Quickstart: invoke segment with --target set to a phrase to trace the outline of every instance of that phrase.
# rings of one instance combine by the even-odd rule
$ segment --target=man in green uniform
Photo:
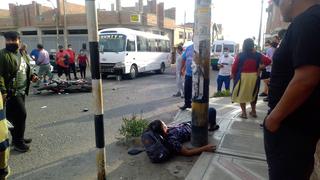
[[[0,51],[0,90],[3,96],[3,99],[6,105],[6,116],[9,121],[13,124],[14,128],[10,130],[12,137],[12,142],[14,149],[19,152],[26,152],[30,149],[28,145],[33,140],[24,138],[26,119],[25,96],[28,95],[30,83],[31,79],[34,83],[37,79],[36,76],[31,74],[29,60],[24,52],[19,52],[20,39],[20,35],[16,32],[10,31],[3,34],[5,38],[5,43],[6,47]]]

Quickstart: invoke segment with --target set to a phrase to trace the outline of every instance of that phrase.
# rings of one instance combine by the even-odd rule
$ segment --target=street
[[[94,179],[96,174],[95,159],[95,142],[92,103],[92,93],[80,93],[78,94],[49,94],[31,95],[27,98],[26,103],[28,114],[26,132],[26,137],[32,138],[31,151],[23,154],[11,150],[10,165],[12,173],[11,179]],[[121,179],[121,177],[126,177],[130,179],[143,179],[135,177],[142,173],[147,180],[156,171],[160,173],[159,179],[183,179],[191,168],[196,158],[187,158],[179,157],[178,160],[185,161],[182,165],[180,174],[175,172],[170,173],[168,170],[164,169],[159,170],[158,166],[150,163],[145,154],[130,157],[127,153],[127,148],[119,143],[119,129],[122,121],[122,117],[128,117],[134,114],[141,115],[149,120],[160,119],[166,122],[171,122],[178,111],[178,106],[183,105],[183,99],[171,97],[175,92],[176,87],[175,82],[175,72],[171,68],[164,75],[157,75],[153,73],[144,74],[134,80],[130,80],[116,81],[113,77],[103,80],[104,108],[107,168],[108,177],[112,179]],[[212,72],[211,78],[213,82],[211,84],[211,90],[215,85],[215,80],[216,72]],[[154,170],[147,172],[145,171],[144,166]],[[82,111],[86,108],[90,109],[87,113]],[[163,164],[170,169],[171,164]]]

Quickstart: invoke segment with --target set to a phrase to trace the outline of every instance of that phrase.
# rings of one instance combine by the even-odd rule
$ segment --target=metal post
[[[68,44],[68,40],[67,33],[68,35],[67,28],[67,21],[66,6],[66,0],[63,0],[64,15],[64,46],[66,49]]]
[[[57,11],[59,10],[56,10],[55,15],[56,30],[56,44],[57,48],[56,46],[56,50],[58,53],[59,39],[59,16]]]
[[[59,18],[58,12],[58,8],[56,8],[51,0],[46,0],[49,2],[50,2],[54,10],[54,18],[56,29],[56,50],[58,50],[59,42],[59,20],[58,16]]]
[[[210,57],[210,46],[211,24],[211,0],[195,0],[195,14],[194,18],[195,22],[194,27],[194,58],[192,67],[193,75],[193,89],[192,118],[192,123],[191,144],[196,147],[202,146],[208,144],[208,120],[209,86],[210,81],[209,77],[210,71],[209,65]]]
[[[106,169],[105,162],[106,164],[105,151],[104,126],[103,117],[103,100],[102,83],[100,71],[99,55],[98,42],[98,27],[97,12],[95,4],[95,0],[86,0],[87,27],[88,29],[89,48],[90,52],[91,69],[92,77],[92,87],[94,102],[94,107],[95,115],[94,119],[95,125],[95,133],[97,152],[96,160],[97,162],[97,174],[98,180],[106,180]]]
[[[263,6],[264,0],[262,0],[261,3],[261,9],[260,20],[259,29],[258,44],[258,48],[260,48],[260,51],[262,46],[261,45],[261,40],[262,26],[263,11]]]

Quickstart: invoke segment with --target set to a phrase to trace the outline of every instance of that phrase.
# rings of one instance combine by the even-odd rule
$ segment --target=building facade
[[[278,32],[283,29],[287,29],[289,25],[289,23],[286,23],[282,21],[280,10],[277,6],[274,5],[272,0],[270,0],[269,3],[269,5],[267,9],[268,16],[266,28],[266,32],[264,35],[265,40],[269,40],[270,39],[274,36],[277,35]]]
[[[176,46],[181,43],[187,42],[188,41],[192,41],[193,33],[193,28],[190,27],[186,25],[179,25],[181,26],[176,26],[174,32],[174,46]]]
[[[67,2],[66,0],[57,0],[57,7],[46,7],[34,1],[30,4],[26,5],[21,5],[9,4],[9,10],[0,10],[0,32],[4,32],[10,30],[16,30],[20,32],[22,41],[28,45],[29,52],[33,48],[35,48],[37,43],[42,43],[47,50],[56,49],[58,44],[72,44],[74,49],[77,51],[81,49],[82,44],[88,42],[86,15],[85,10],[85,6]],[[163,3],[157,3],[157,0],[149,0],[147,5],[143,6],[143,1],[139,0],[135,7],[121,7],[121,0],[116,0],[116,6],[112,3],[110,12],[102,9],[97,9],[99,29],[118,27],[122,27],[149,32],[157,34],[166,35],[173,41],[175,22],[175,8],[165,10]],[[65,36],[67,37],[67,41],[63,41]]]

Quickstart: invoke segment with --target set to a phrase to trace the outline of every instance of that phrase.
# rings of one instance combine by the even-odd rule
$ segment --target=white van
[[[226,48],[228,48],[230,52],[231,55],[234,56],[238,53],[238,47],[236,42],[230,41],[220,40],[216,40],[218,41],[214,41],[212,45],[211,56],[211,65],[213,70],[216,70],[217,68],[217,63],[219,59],[219,58],[224,52],[223,50]]]
[[[99,31],[100,60],[101,69],[101,73],[105,75],[115,75],[120,76],[125,75],[132,79],[136,78],[139,72],[154,71],[160,73],[164,73],[166,68],[170,66],[171,62],[170,57],[170,42],[168,37],[134,30],[125,28],[112,28],[110,29],[104,29]]]

